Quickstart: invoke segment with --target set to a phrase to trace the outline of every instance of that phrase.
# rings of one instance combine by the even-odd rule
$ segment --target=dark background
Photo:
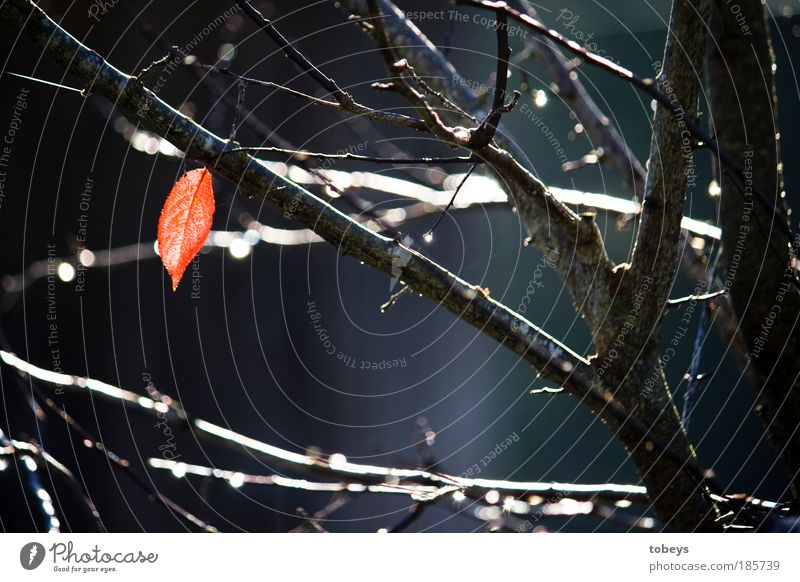
[[[521,438],[481,472],[480,477],[544,481],[637,483],[637,476],[621,445],[596,417],[567,396],[529,396],[535,374],[513,354],[424,298],[406,297],[384,316],[378,310],[389,294],[389,278],[336,253],[328,244],[284,248],[260,243],[243,261],[218,248],[200,258],[200,298],[192,298],[189,279],[174,294],[159,260],[87,271],[85,291],[77,293],[74,283],[59,283],[56,293],[58,342],[64,372],[89,376],[145,394],[145,373],[161,391],[180,399],[192,414],[272,444],[299,451],[313,445],[327,453],[340,452],[357,462],[412,467],[421,464],[417,443],[428,428],[437,434],[431,451],[444,471],[461,474],[514,432]],[[56,244],[58,257],[74,253],[81,197],[88,176],[93,179],[86,248],[98,250],[154,240],[161,205],[176,177],[193,166],[178,158],[139,152],[119,134],[120,118],[105,101],[3,74],[0,80],[0,132],[6,131],[19,90],[31,92],[15,142],[0,217],[0,277],[19,274],[28,264],[47,257],[47,244]],[[147,467],[146,458],[159,456],[165,437],[152,419],[137,417],[106,401],[66,395],[55,399],[155,487],[224,531],[286,531],[298,525],[297,506],[311,513],[326,505],[330,496],[249,484],[235,490],[223,481],[176,477]],[[752,411],[754,395],[714,334],[704,353],[702,369],[714,375],[698,404],[690,431],[704,465],[712,467],[731,488],[778,501],[788,482]],[[18,439],[34,438],[83,479],[109,531],[184,531],[184,523],[163,509],[52,416],[38,425],[13,374],[3,365],[0,429]],[[72,33],[124,72],[135,72],[165,53],[148,38],[149,31],[180,47],[233,4],[222,2],[118,3],[96,22],[86,16],[91,2],[40,2],[40,6]],[[541,258],[536,250],[521,248],[524,233],[515,213],[498,206],[455,212],[456,221],[446,220],[425,252],[469,281],[490,287],[495,297],[515,309]],[[402,108],[403,101],[368,89],[386,73],[372,43],[329,2],[261,2],[258,7],[317,64],[365,103]],[[441,147],[406,130],[345,120],[344,116],[251,86],[245,100],[263,122],[300,147],[329,152],[366,142],[368,153],[382,156],[391,143],[416,154],[446,154]],[[607,2],[601,6],[581,1],[568,7],[579,18],[574,29],[593,34],[600,49],[643,76],[652,75],[651,63],[661,57],[669,6]],[[232,70],[315,93],[316,89],[249,22],[238,16],[200,42],[194,53],[203,63],[215,63],[225,42],[237,45]],[[783,3],[771,3],[778,17],[774,26],[785,176],[790,199],[800,185],[800,169],[793,162],[798,150],[797,84],[790,58],[798,58],[799,21]],[[22,294],[4,293],[2,326],[13,352],[42,367],[53,368],[48,342],[46,281],[40,278]],[[597,166],[565,175],[549,143],[518,110],[504,121],[545,183],[619,195],[625,192],[614,175]],[[650,103],[628,86],[600,72],[581,70],[585,82],[643,161],[649,149]],[[451,32],[451,58],[465,78],[486,83],[494,67],[494,33],[474,24],[430,20],[417,23],[437,45]],[[592,353],[588,333],[554,274],[546,269],[527,316],[584,354]],[[401,521],[412,502],[401,496],[361,496],[336,512],[326,526],[333,531],[372,531]],[[186,102],[196,120],[227,137],[233,118],[187,70],[177,70],[158,95],[176,107]],[[77,81],[40,57],[39,50],[2,24],[2,70],[77,86]],[[277,472],[247,455],[203,444],[182,433],[175,442],[180,460],[252,473]],[[16,470],[10,465],[0,473],[0,526],[8,532],[43,529],[40,519],[29,511]],[[293,227],[277,213],[241,195],[218,178],[215,228],[239,229],[235,216],[245,210],[267,225]],[[350,369],[323,351],[305,309],[313,300],[337,349],[359,361],[404,358],[408,366],[390,371]],[[413,529],[468,532],[483,525],[468,515],[473,509],[446,501],[426,512]],[[592,149],[585,135],[575,135],[567,109],[552,96],[541,113],[574,160]],[[710,180],[707,153],[696,156],[701,178],[687,205],[687,215],[714,221],[716,201],[704,191]],[[619,232],[613,217],[601,219],[613,258],[624,261],[631,249],[631,229]],[[543,521],[549,529],[616,531],[625,527],[588,518]],[[63,530],[87,528],[68,491],[56,487]],[[674,386],[688,368],[694,330],[666,371]],[[399,2],[404,10],[452,9],[446,2]],[[543,20],[555,28],[562,5],[546,3],[539,9]],[[404,171],[342,162],[338,169],[370,169],[405,178]],[[546,89],[550,81],[530,65],[530,89]],[[434,218],[405,227],[418,240]],[[695,284],[681,276],[674,295],[690,294]],[[663,333],[670,338],[682,314],[675,313]],[[257,143],[244,128],[237,136],[242,143]],[[509,85],[517,88],[522,76],[515,70]],[[366,193],[373,202],[387,202],[387,196]],[[231,80],[218,79],[235,92]]]

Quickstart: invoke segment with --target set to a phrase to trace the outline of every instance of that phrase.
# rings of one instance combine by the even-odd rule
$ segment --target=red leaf
[[[186,268],[202,247],[210,232],[215,205],[211,175],[207,168],[191,170],[180,178],[169,194],[162,209],[158,226],[158,242],[160,258],[172,279],[173,292],[176,288]]]

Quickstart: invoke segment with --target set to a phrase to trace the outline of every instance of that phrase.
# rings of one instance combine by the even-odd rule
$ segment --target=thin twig
[[[448,107],[474,122],[478,120],[471,114],[449,98],[443,93],[433,88],[424,78],[417,74],[413,67],[409,64],[406,69],[406,70],[423,90],[429,95],[434,97]]]
[[[148,495],[149,499],[162,505],[168,510],[175,513],[189,523],[209,533],[214,533],[218,532],[217,528],[205,522],[192,514],[170,498],[153,488],[130,468],[130,463],[106,447],[104,443],[83,427],[62,407],[56,404],[53,400],[41,393],[35,383],[31,382],[31,386],[38,394],[41,400],[77,434],[86,442],[90,444],[90,448],[99,452],[111,462],[111,466],[126,475],[141,489]]]
[[[565,391],[561,388],[542,387],[544,388],[532,389],[529,394],[536,395],[541,395],[539,394],[548,395],[555,395],[563,393]]]
[[[298,159],[311,158],[327,160],[337,160],[360,161],[381,164],[395,164],[399,165],[420,164],[444,164],[442,165],[469,163],[477,164],[481,162],[474,156],[434,157],[402,158],[387,158],[354,154],[350,152],[338,153],[324,153],[301,150],[295,150],[272,146],[248,147],[235,147],[225,152],[226,154],[238,152],[258,153],[265,152],[279,153],[288,155]]]
[[[174,52],[178,50],[178,46],[171,46],[168,52],[162,57],[158,59],[153,61],[148,65],[143,68],[135,77],[139,82],[143,82],[145,79],[154,69],[167,62],[172,58]]]
[[[613,424],[633,429],[686,473],[713,490],[721,489],[695,461],[690,451],[675,451],[645,423],[636,418],[609,393],[605,393],[595,385],[595,373],[590,362],[524,319],[407,246],[369,231],[290,181],[278,177],[248,155],[221,156],[227,145],[224,140],[200,127],[139,84],[128,82],[129,78],[69,35],[29,0],[7,0],[0,16],[42,48],[47,55],[86,82],[92,82],[92,90],[128,111],[135,110],[142,126],[163,136],[168,133],[175,146],[184,149],[189,157],[212,167],[220,175],[239,184],[243,192],[263,199],[281,211],[291,212],[294,219],[311,227],[339,250],[389,274],[392,269],[392,258],[399,254],[405,260],[401,278],[415,291],[429,297],[510,348],[540,370],[541,377],[563,386]],[[547,217],[565,237],[580,238],[583,246],[592,248],[591,256],[578,257],[589,264],[610,263],[604,253],[598,254],[595,244],[602,245],[598,229],[555,201],[540,182],[522,168],[507,162],[514,180],[531,186],[531,196],[538,205],[548,205],[551,211]],[[197,421],[194,428],[213,431],[240,446],[251,441],[214,425],[202,425]],[[493,150],[489,152],[496,161],[506,161],[508,153]]]
[[[85,89],[81,89],[49,81],[43,79],[15,73],[9,71],[5,71],[4,74],[13,76],[41,84],[79,93],[85,97],[86,93]]]
[[[704,379],[698,373],[700,364],[702,349],[708,334],[710,305],[706,308],[701,309],[689,370],[687,374],[687,385],[684,397],[684,404],[681,415],[681,420],[684,430],[688,431],[690,419],[695,403],[695,394]],[[706,277],[707,285],[711,285],[714,280],[715,273],[722,253],[718,251]],[[716,296],[725,293],[724,289],[708,295]]]
[[[372,109],[356,102],[350,94],[340,88],[338,84],[319,69],[275,28],[276,27],[246,0],[236,0],[237,3],[254,23],[270,37],[288,57],[306,73],[331,94],[342,109],[356,114],[363,115],[371,119],[399,123],[415,129],[425,130],[425,124],[419,121],[400,114]]]
[[[435,499],[431,501],[419,501],[412,507],[407,515],[397,524],[388,530],[388,533],[400,533],[406,530],[421,517],[424,511],[430,504],[435,502],[437,500]]]
[[[236,135],[239,125],[239,121],[241,117],[241,114],[244,103],[247,84],[241,81],[237,82],[237,99],[234,111],[232,125],[229,140],[231,143],[235,141]]]
[[[212,72],[231,77],[242,83],[268,88],[308,101],[313,104],[340,111],[356,114],[372,120],[396,124],[424,132],[428,132],[427,126],[420,120],[399,113],[376,110],[365,106],[345,106],[336,101],[331,101],[313,96],[280,84],[272,82],[239,75],[227,69],[197,63],[193,63],[187,66],[205,69]]]
[[[266,18],[246,0],[235,0],[238,4],[255,24],[273,39],[273,40],[293,62],[339,100],[347,100],[349,96],[338,85],[335,81],[326,75],[313,64],[290,42],[278,31],[270,21]]]
[[[295,533],[299,533],[304,530],[300,528],[310,528],[313,532],[320,533],[329,533],[320,525],[319,520],[311,517],[303,507],[298,507],[296,510],[296,514],[300,517],[304,519],[304,524],[293,530]]]
[[[88,495],[72,471],[53,457],[37,444],[14,440],[10,440],[8,445],[4,448],[0,448],[0,456],[12,456],[18,459],[28,455],[38,458],[50,468],[60,475],[71,489],[81,505],[86,507],[88,518],[95,525],[96,531],[101,532],[107,531],[105,526],[93,501]]]
[[[677,308],[687,303],[704,302],[726,294],[727,290],[725,288],[717,291],[696,295],[691,295],[674,299],[669,299],[667,302],[667,307],[672,308]]]
[[[367,0],[367,5],[372,22],[374,38],[388,71],[396,73],[394,88],[409,101],[417,110],[428,129],[433,135],[450,144],[460,147],[470,147],[469,140],[469,131],[464,127],[451,128],[446,125],[437,111],[431,106],[426,97],[427,92],[424,87],[421,92],[416,89],[405,75],[411,75],[411,82],[418,78],[411,63],[406,58],[398,58],[385,27],[384,17],[376,0]]]
[[[511,52],[508,36],[508,26],[507,17],[504,12],[498,12],[496,25],[497,49],[497,62],[495,84],[492,108],[484,120],[474,131],[470,139],[470,147],[477,149],[484,147],[492,141],[503,112],[507,110],[505,102],[507,86],[509,63]],[[517,100],[519,95],[515,95]]]
[[[433,233],[453,205],[460,190],[477,167],[478,163],[476,161],[470,168],[456,188],[450,200],[445,208],[441,213],[439,217],[432,227],[428,230],[424,236],[424,238],[429,239],[432,237]]]
[[[401,297],[410,291],[410,289],[408,286],[404,286],[398,291],[390,295],[389,299],[385,303],[380,306],[380,312],[383,314],[390,310],[397,302]]]
[[[617,129],[596,103],[574,71],[575,65],[573,61],[568,60],[548,38],[530,39],[525,48],[512,60],[512,64],[520,64],[525,60],[532,57],[543,66],[554,80],[557,96],[565,101],[585,130],[598,152],[602,149],[603,155],[597,155],[598,161],[607,164],[616,172],[619,178],[629,185],[630,191],[639,201],[643,198],[645,188],[646,172]],[[515,0],[520,12],[525,12],[534,19],[539,19],[531,3],[524,0]]]

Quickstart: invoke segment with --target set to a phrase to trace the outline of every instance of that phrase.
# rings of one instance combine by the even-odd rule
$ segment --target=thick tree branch
[[[334,245],[341,254],[350,255],[390,275],[401,265],[402,279],[416,291],[436,301],[459,317],[515,351],[538,369],[543,377],[559,384],[569,383],[577,397],[584,397],[592,390],[589,365],[585,360],[544,332],[483,293],[422,255],[397,241],[372,232],[297,185],[274,173],[244,152],[223,155],[229,145],[169,106],[136,80],[116,69],[61,28],[29,0],[8,0],[0,10],[0,17],[25,34],[53,59],[89,85],[90,91],[104,96],[121,108],[136,114],[142,126],[169,140],[190,157],[207,165],[220,175],[231,180],[247,193],[265,200],[289,217],[306,225]]]
[[[397,40],[419,33],[390,0],[366,0],[364,7],[357,1],[351,8],[366,11],[363,17],[372,19],[372,33],[388,67],[398,73],[398,89],[416,107],[434,135],[472,150],[476,158],[482,161],[508,195],[509,203],[519,210],[529,228],[531,236],[529,240],[543,252],[558,249],[560,257],[555,266],[570,292],[577,311],[586,317],[592,330],[600,327],[609,306],[609,288],[613,265],[606,252],[603,240],[592,214],[578,215],[556,199],[544,184],[523,167],[512,154],[491,142],[483,146],[472,139],[476,133],[485,133],[482,123],[475,131],[461,127],[451,128],[444,126],[423,96],[401,76],[409,61],[399,58],[399,54],[406,54],[410,46],[415,48],[414,54],[430,67],[438,63],[439,52],[423,37],[396,47]],[[508,59],[502,26],[498,26],[498,38],[501,54],[497,72],[507,71],[507,65],[502,63]],[[495,95],[505,92],[505,82],[498,82]]]
[[[706,59],[711,123],[725,149],[752,172],[752,179],[766,188],[773,208],[758,204],[751,188],[742,189],[738,180],[717,164],[718,179],[722,187],[720,215],[723,229],[722,261],[726,271],[724,277],[738,321],[738,331],[746,345],[743,365],[757,392],[757,411],[764,422],[768,436],[786,463],[795,499],[800,499],[800,335],[800,293],[794,283],[797,267],[790,251],[793,242],[784,231],[773,227],[775,221],[785,222],[786,202],[784,197],[779,144],[774,62],[765,7],[757,0],[743,0],[740,15],[736,16],[724,6],[716,5],[711,17],[712,38]],[[747,23],[746,35],[739,22]]]
[[[623,406],[611,390],[600,391],[591,365],[542,331],[444,269],[399,242],[371,232],[290,181],[279,176],[243,152],[223,156],[229,145],[168,106],[135,79],[123,74],[65,32],[31,2],[24,0],[8,0],[0,10],[0,17],[22,31],[55,60],[89,85],[89,90],[103,95],[128,112],[134,112],[142,126],[165,138],[215,172],[237,183],[243,192],[264,199],[290,217],[310,227],[335,246],[341,254],[349,254],[386,273],[393,273],[401,263],[402,279],[414,290],[435,300],[461,318],[506,345],[539,369],[543,377],[565,387],[618,430],[649,488],[657,493],[654,497],[656,507],[667,520],[676,518],[676,525],[690,528],[705,523],[706,507],[705,486],[721,489],[697,464],[682,435],[650,410]],[[521,212],[533,226],[533,239],[541,248],[558,248],[564,258],[558,266],[575,299],[595,330],[601,327],[608,305],[607,284],[611,268],[597,227],[589,217],[579,217],[555,200],[545,187],[503,150],[490,145],[479,152],[514,198]]]
[[[695,175],[693,158],[694,150],[685,120],[696,118],[702,60],[707,37],[705,24],[710,8],[709,0],[675,0],[669,25],[663,63],[657,81],[659,87],[676,103],[686,108],[677,116],[662,107],[656,111],[651,145],[649,168],[641,221],[638,232],[630,271],[626,276],[631,289],[638,289],[644,279],[650,280],[652,301],[647,301],[642,314],[644,320],[653,324],[654,328],[641,330],[645,333],[633,341],[639,346],[658,339],[659,320],[679,265],[682,250],[680,246],[680,224],[688,189],[693,186]]]
[[[623,280],[615,310],[623,316],[615,318],[614,335],[603,339],[614,341],[600,346],[598,362],[612,362],[603,377],[617,387],[616,394],[626,407],[637,409],[664,434],[672,434],[680,446],[692,451],[664,376],[659,347],[661,322],[683,250],[680,226],[689,179],[693,177],[693,146],[687,122],[696,115],[699,90],[699,74],[695,67],[702,59],[706,36],[705,22],[709,7],[709,0],[674,0],[658,87],[669,95],[673,107],[656,110],[645,197],[631,267],[618,270]],[[712,528],[716,526],[714,509],[693,494],[694,486],[669,479],[664,481],[664,474],[653,473],[648,488],[678,492],[693,504],[692,514],[699,519],[693,526],[684,516],[661,516],[663,520],[681,528]],[[677,116],[674,109],[683,106],[688,108]]]
[[[524,174],[511,156],[488,146],[477,153],[484,158],[486,167],[492,170],[530,226],[532,242],[541,249],[556,248],[570,259],[556,265],[580,313],[586,317],[601,356],[592,362],[598,368],[621,332],[625,317],[615,319],[610,300],[618,294],[622,271],[613,272],[598,229],[591,214],[579,216],[552,203],[547,188],[530,176]],[[684,529],[715,528],[716,510],[704,492],[705,482],[686,478],[681,469],[682,464],[673,465],[674,457],[657,452],[639,437],[640,433],[618,417],[623,427],[618,433],[651,491],[659,491],[657,508],[662,519]],[[612,358],[613,371],[600,379],[603,369],[598,369],[596,378],[615,398],[622,397],[622,408],[635,412],[637,423],[646,427],[649,435],[659,434],[670,451],[679,450],[680,458],[693,458],[694,452],[680,425],[676,409],[661,375],[650,389],[641,386],[650,379],[652,369],[658,370],[655,353],[647,357]],[[548,30],[537,22],[510,9],[502,2],[465,2],[502,12],[563,44],[567,48],[583,55],[586,51]],[[381,5],[383,14],[391,14],[374,27],[380,45],[381,30],[393,26],[408,33],[413,25],[403,25],[403,17],[389,0],[369,0]],[[584,54],[586,59],[628,80],[635,79],[632,73],[596,55]],[[407,40],[401,46],[413,46],[426,57],[419,48],[423,43]],[[359,11],[365,8],[358,2],[348,2],[346,7]],[[637,328],[648,327],[648,320],[638,321]],[[665,296],[659,307],[665,307]],[[643,80],[642,86],[652,90]],[[427,63],[436,60],[428,57]]]

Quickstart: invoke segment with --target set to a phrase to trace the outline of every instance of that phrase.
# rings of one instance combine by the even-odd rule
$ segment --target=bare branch
[[[702,302],[710,300],[724,295],[727,291],[724,289],[712,292],[696,295],[691,295],[675,299],[668,300],[667,305],[670,308],[674,308],[679,307],[688,303]]]
[[[185,509],[179,504],[150,485],[131,469],[129,461],[119,456],[80,424],[62,407],[58,406],[53,400],[40,393],[38,386],[31,383],[32,390],[43,400],[45,405],[62,419],[70,429],[94,450],[105,457],[109,462],[111,467],[121,472],[131,479],[140,489],[144,491],[151,501],[161,504],[169,511],[175,514],[188,523],[208,533],[214,533],[218,532],[217,528],[204,521]],[[5,362],[7,352],[0,351],[0,356]]]
[[[680,260],[680,223],[687,194],[688,183],[693,171],[693,149],[686,147],[687,120],[696,117],[700,78],[696,63],[702,63],[707,33],[705,25],[710,8],[709,0],[699,0],[698,2],[674,1],[665,50],[663,65],[658,77],[658,85],[670,93],[674,108],[686,104],[687,109],[679,112],[661,108],[656,111],[650,155],[649,169],[642,215],[630,269],[630,289],[638,289],[645,277],[652,280],[652,295],[655,300],[644,307],[643,319],[649,322],[657,322],[669,294]],[[649,329],[644,332],[650,337],[657,337],[657,332]]]
[[[415,469],[405,469],[350,463],[343,455],[311,456],[276,447],[198,418],[191,418],[179,402],[154,390],[146,396],[94,379],[54,372],[35,366],[8,352],[0,351],[0,361],[22,373],[53,387],[59,386],[77,394],[92,395],[118,403],[137,413],[166,420],[174,425],[188,429],[196,437],[259,457],[272,464],[307,475],[334,479],[334,483],[316,483],[267,476],[249,477],[237,472],[222,472],[211,475],[239,483],[250,482],[267,485],[276,485],[316,491],[367,491],[375,493],[399,493],[426,498],[444,489],[451,492],[457,490],[474,499],[482,499],[492,490],[504,497],[510,496],[517,498],[561,496],[583,501],[595,499],[613,502],[623,500],[639,503],[648,503],[645,487],[612,484],[592,485],[511,481],[467,478]],[[203,469],[180,463],[174,465],[158,460],[151,460],[150,465],[156,468],[174,468],[180,465],[180,471],[203,473]]]
[[[422,95],[403,78],[403,73],[409,65],[407,59],[398,59],[394,45],[397,29],[402,27],[405,20],[394,5],[387,0],[366,0],[366,7],[358,7],[367,11],[374,25],[372,33],[389,69],[398,73],[398,90],[415,106],[433,134],[445,141],[472,149],[476,157],[482,161],[509,196],[509,200],[526,220],[531,234],[530,241],[545,253],[549,249],[558,249],[571,259],[557,262],[556,267],[569,289],[578,312],[586,316],[592,329],[596,329],[602,322],[609,306],[609,288],[613,265],[608,256],[599,230],[590,215],[579,216],[557,200],[542,182],[529,172],[507,151],[491,143],[477,148],[471,139],[476,131],[462,127],[448,128]],[[505,30],[498,30],[498,40],[503,50]],[[425,61],[429,59],[418,51],[419,58]],[[504,94],[505,82],[498,85]],[[385,17],[384,9],[391,11],[391,15]],[[507,63],[498,67],[507,71]],[[390,31],[389,26],[394,26],[395,34]],[[411,42],[401,46],[416,46]]]
[[[344,254],[349,254],[384,272],[394,274],[400,262],[402,280],[415,291],[433,299],[469,323],[506,345],[540,370],[541,376],[561,386],[585,403],[618,430],[645,480],[658,486],[657,506],[668,519],[677,513],[686,520],[697,518],[697,506],[704,503],[703,490],[721,491],[721,487],[696,461],[683,436],[658,420],[660,412],[645,411],[642,421],[637,405],[626,408],[611,390],[600,390],[592,364],[488,296],[479,286],[468,284],[399,241],[373,233],[292,182],[274,174],[269,168],[242,152],[222,156],[228,144],[174,110],[138,82],[120,72],[62,30],[29,0],[6,0],[0,16],[31,38],[52,58],[124,110],[135,113],[142,126],[171,141],[192,158],[239,185],[241,191],[265,200],[290,217],[312,228]],[[586,315],[594,331],[601,328],[609,306],[612,272],[598,227],[589,216],[578,216],[560,202],[507,152],[490,144],[481,150],[481,157],[506,187],[531,226],[533,239],[540,248],[559,248],[568,259],[557,265],[582,313]],[[213,431],[240,447],[258,445],[223,428],[196,424],[195,428]],[[442,127],[439,137],[446,140],[450,129]],[[681,487],[671,486],[677,480]]]
[[[535,32],[545,36],[557,44],[586,60],[588,63],[603,69],[628,82],[652,97],[663,107],[675,117],[681,119],[689,133],[697,139],[692,148],[707,147],[716,155],[727,170],[736,176],[740,183],[750,185],[759,202],[767,211],[772,213],[772,220],[776,227],[794,242],[795,238],[788,213],[779,205],[774,203],[773,199],[762,186],[751,178],[736,158],[713,136],[704,131],[693,117],[684,115],[686,110],[680,100],[659,90],[657,84],[650,79],[643,79],[624,67],[620,66],[605,58],[595,54],[576,43],[565,38],[557,32],[550,29],[537,20],[508,7],[504,1],[478,0],[455,0],[459,4],[470,5],[505,13],[510,17],[522,23]],[[694,10],[695,15],[700,11]]]
[[[721,185],[720,218],[723,229],[722,264],[725,269],[724,284],[728,287],[735,318],[729,327],[737,340],[740,365],[752,382],[757,398],[755,409],[761,418],[770,441],[785,462],[795,501],[800,500],[800,335],[800,300],[797,253],[792,251],[800,239],[772,226],[784,222],[788,203],[797,193],[784,191],[783,168],[788,161],[781,162],[775,64],[767,7],[757,0],[745,0],[741,6],[741,13],[734,15],[723,5],[715,3],[710,20],[711,38],[706,56],[706,67],[710,120],[724,147],[752,172],[752,180],[767,189],[769,205],[758,204],[743,182],[726,170],[724,160],[714,160],[717,179]],[[740,25],[739,17],[749,25],[745,31]]]
[[[89,521],[94,524],[96,531],[101,532],[107,531],[102,521],[95,505],[72,471],[48,453],[40,445],[16,440],[11,440],[0,438],[0,442],[5,441],[9,444],[0,447],[0,457],[8,456],[25,462],[25,458],[31,456],[37,458],[63,480],[72,491],[78,501],[86,510]]]
[[[359,161],[383,164],[407,165],[412,164],[449,164],[480,163],[474,156],[438,157],[404,158],[387,158],[354,154],[350,152],[331,154],[289,149],[270,146],[255,147],[237,147],[229,149],[226,153],[244,152],[253,153],[269,152],[285,154],[297,159],[313,158],[317,159]]]
[[[291,43],[256,9],[246,0],[236,0],[237,3],[254,23],[269,36],[284,52],[288,57],[325,89],[331,93],[340,107],[344,110],[375,120],[397,123],[420,130],[424,130],[425,126],[421,121],[396,113],[376,110],[365,106],[355,101],[351,95],[339,87],[335,81],[326,75],[312,63]]]
[[[370,0],[337,0],[334,4],[348,14],[360,17],[362,23],[369,24],[364,28],[376,41],[379,46],[383,46],[383,40],[379,37],[385,34],[388,39],[388,45],[394,47],[399,59],[404,58],[414,66],[407,72],[414,78],[424,78],[427,87],[423,87],[423,91],[430,94],[430,87],[447,97],[449,101],[455,104],[463,104],[468,109],[467,105],[476,103],[478,97],[465,80],[442,53],[412,22],[405,18],[404,12],[389,0],[377,0],[377,11],[370,7]],[[509,152],[516,160],[526,160],[524,153],[509,136],[507,129],[501,124],[495,137],[498,144]],[[487,115],[490,111],[476,111],[471,114],[463,112],[462,107],[453,107],[457,114],[449,116],[447,111],[440,111],[449,119],[463,121],[463,116],[473,120]],[[380,25],[375,25],[375,15],[378,11],[381,15]]]
[[[470,168],[458,185],[454,191],[452,196],[445,209],[444,209],[435,223],[427,232],[424,236],[427,238],[431,237],[445,215],[446,215],[453,205],[459,192],[477,167],[477,162],[470,167]]]
[[[492,108],[487,116],[474,131],[470,140],[470,147],[479,149],[487,145],[492,141],[501,117],[505,109],[506,90],[511,52],[508,36],[508,23],[505,13],[499,13],[496,25],[496,31],[498,52],[497,57],[497,67],[495,77],[495,84]]]
[[[530,41],[520,54],[514,59],[514,63],[520,63],[531,57],[543,66],[554,80],[558,97],[565,101],[578,119],[597,150],[603,153],[596,155],[596,160],[611,167],[622,181],[629,186],[632,193],[639,201],[643,197],[646,175],[644,168],[623,139],[619,132],[591,97],[574,71],[576,67],[560,52],[551,39],[543,37],[536,41]],[[525,11],[531,18],[538,18],[535,10],[529,2],[518,0],[521,12]]]
[[[194,64],[193,66],[234,78],[243,83],[272,89],[326,108],[345,112],[364,117],[371,120],[395,124],[419,131],[428,132],[426,125],[420,120],[395,112],[378,110],[359,104],[352,99],[339,101],[331,101],[313,96],[280,84],[239,75],[229,70],[201,64]]]
[[[63,30],[29,0],[11,0],[4,4],[0,17],[20,29],[43,48],[44,52],[90,85],[92,91],[103,95],[122,108],[136,113],[143,126],[168,139],[194,159],[201,162],[238,185],[242,191],[265,200],[287,215],[309,227],[336,247],[341,254],[348,254],[388,274],[401,263],[402,279],[416,291],[432,299],[516,352],[538,368],[543,376],[559,384],[591,372],[587,361],[532,324],[427,258],[397,241],[370,231],[304,189],[276,174],[243,152],[223,156],[228,144],[172,108],[135,80],[120,72]],[[580,396],[592,385],[585,380],[575,392]]]

